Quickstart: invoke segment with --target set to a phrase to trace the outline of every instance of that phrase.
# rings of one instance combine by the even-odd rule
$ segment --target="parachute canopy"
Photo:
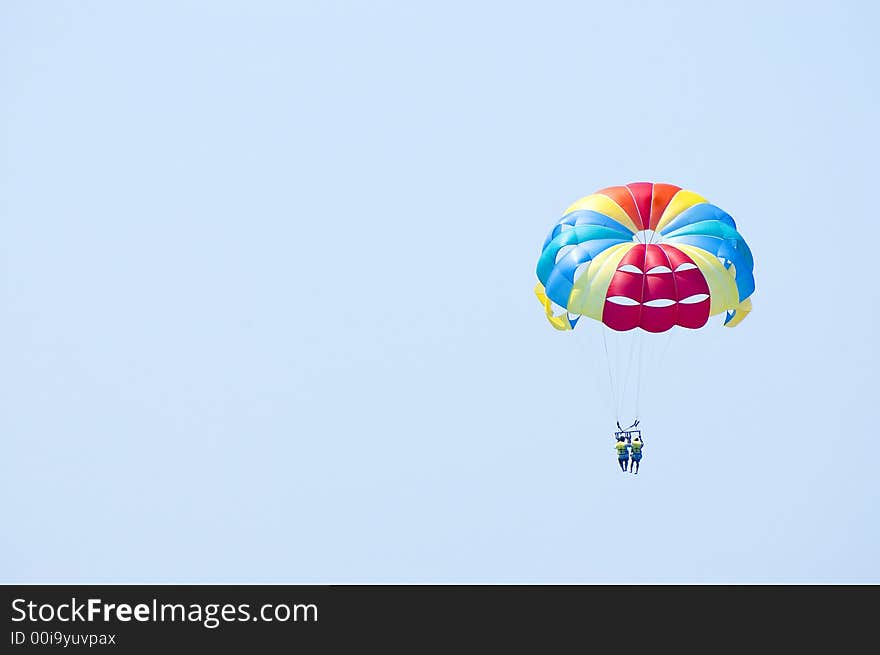
[[[537,268],[538,283],[535,290],[552,325],[559,330],[572,330],[582,315],[594,319],[619,332],[637,328],[657,334],[678,326],[695,329],[707,324],[708,317],[726,312],[724,324],[730,328],[740,323],[751,310],[750,298],[755,288],[752,254],[731,216],[696,193],[669,184],[642,182],[606,188],[579,200],[569,207],[545,240]]]

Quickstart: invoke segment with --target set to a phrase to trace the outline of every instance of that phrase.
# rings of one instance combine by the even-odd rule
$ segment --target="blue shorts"
[[[633,461],[638,462],[641,460],[642,456],[642,454],[640,453],[633,453],[632,456]]]
[[[628,461],[629,457],[627,454],[619,454],[619,458],[618,456],[619,461]]]

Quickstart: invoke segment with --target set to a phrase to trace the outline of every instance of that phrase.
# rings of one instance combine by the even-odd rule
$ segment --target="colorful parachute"
[[[572,330],[582,316],[597,320],[608,368],[610,399],[617,421],[639,425],[641,389],[666,352],[675,327],[694,329],[705,326],[710,316],[725,313],[724,325],[736,327],[751,310],[751,296],[755,288],[752,254],[729,215],[698,194],[670,184],[640,182],[606,188],[581,199],[569,207],[546,239],[537,266],[538,283],[535,291],[551,324],[559,330]]]
[[[732,217],[696,193],[670,184],[643,182],[605,188],[570,205],[545,241],[537,267],[538,282],[535,291],[552,325],[559,330],[572,330],[581,316],[592,318],[619,332],[638,328],[651,333],[665,332],[675,326],[695,329],[704,326],[710,316],[726,312],[724,324],[729,327],[737,326],[751,310],[751,296],[755,288],[752,253],[738,231]]]

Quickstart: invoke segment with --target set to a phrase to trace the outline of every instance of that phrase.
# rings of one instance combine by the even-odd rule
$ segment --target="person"
[[[634,474],[638,474],[639,464],[642,457],[642,450],[644,446],[644,442],[639,434],[632,441],[631,445],[632,455],[631,454],[630,471]]]
[[[629,458],[628,451],[628,446],[625,437],[621,435],[617,436],[617,441],[615,445],[618,455],[618,462],[620,467],[623,472],[627,472],[627,466]]]

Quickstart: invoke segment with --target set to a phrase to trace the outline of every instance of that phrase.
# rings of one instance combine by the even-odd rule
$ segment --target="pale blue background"
[[[872,420],[877,401],[877,249],[878,55],[875,2],[650,3],[30,2],[3,2],[0,12],[0,167],[0,448],[0,581],[18,582],[880,582],[880,515]],[[660,384],[643,400],[647,447],[640,476],[620,474],[611,445],[609,414],[597,390],[590,332],[561,334],[550,329],[533,294],[534,268],[544,236],[568,203],[603,186],[641,180],[669,181],[699,191],[733,215],[756,255],[755,311],[742,326],[676,336]]]

